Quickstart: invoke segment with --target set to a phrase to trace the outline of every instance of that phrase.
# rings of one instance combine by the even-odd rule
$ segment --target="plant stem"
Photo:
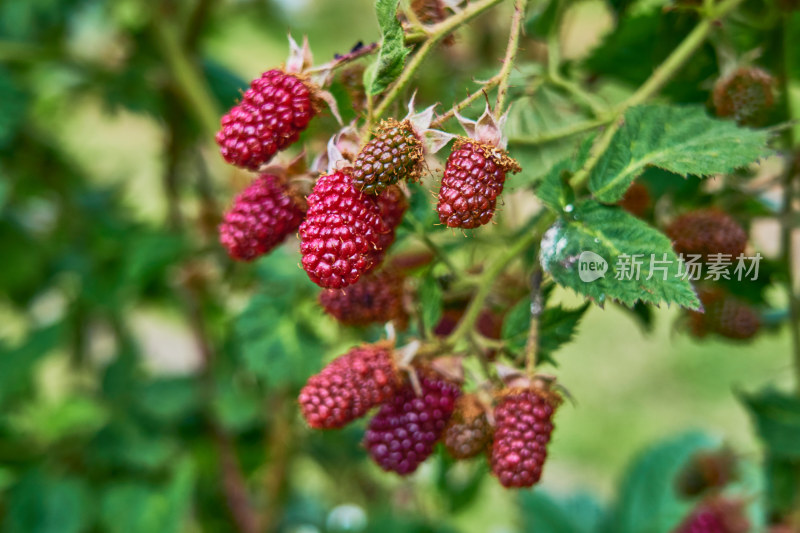
[[[169,67],[176,89],[184,99],[209,138],[213,138],[219,127],[219,121],[220,113],[204,79],[185,51],[174,29],[168,26],[163,17],[153,16],[152,27],[155,42]]]
[[[514,65],[519,46],[520,37],[522,32],[522,21],[528,5],[528,0],[517,0],[515,4],[511,25],[509,32],[509,39],[502,67],[497,76],[499,79],[496,103],[494,112],[496,117],[500,117],[503,113],[505,106],[509,85],[509,78]]]
[[[510,137],[508,141],[509,145],[534,146],[545,144],[589,131],[609,123],[611,119],[607,114],[605,117],[576,123],[556,131],[547,132],[535,137],[527,137],[523,136],[517,137]]]
[[[499,82],[499,74],[486,81],[481,89],[473,93],[452,107],[452,108],[442,115],[438,116],[431,124],[431,128],[439,128],[450,119],[454,117],[456,112],[459,112],[470,105],[475,101],[485,94],[485,92],[495,87]]]
[[[638,90],[615,109],[611,123],[593,149],[592,154],[581,169],[573,177],[570,183],[575,189],[583,186],[588,179],[591,171],[610,145],[613,137],[622,124],[621,120],[628,108],[642,103],[657,93],[677,72],[699,48],[703,44],[710,33],[716,20],[725,15],[744,0],[726,0],[716,6],[713,12],[708,13],[677,47],[656,69],[653,73]]]
[[[507,248],[504,254],[499,257],[482,275],[478,283],[478,287],[457,327],[446,340],[445,344],[454,348],[473,328],[487,298],[491,292],[496,279],[515,258],[526,250],[539,239],[545,230],[553,222],[555,215],[542,211],[537,216],[538,220],[533,229],[527,231]]]
[[[538,264],[531,276],[531,319],[529,328],[529,332],[525,348],[526,371],[529,376],[533,376],[535,369],[538,364],[539,332],[539,321],[543,308],[541,288],[543,273]]]
[[[406,66],[402,73],[376,108],[372,117],[372,121],[378,120],[384,115],[410,82],[424,60],[436,44],[460,26],[468,22],[480,14],[503,1],[501,0],[482,0],[469,5],[462,11],[429,28],[427,38],[420,47]]]

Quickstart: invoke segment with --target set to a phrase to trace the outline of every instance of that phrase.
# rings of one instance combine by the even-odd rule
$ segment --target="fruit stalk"
[[[498,75],[499,79],[496,104],[494,112],[498,119],[503,114],[505,107],[509,85],[509,77],[514,65],[519,45],[520,36],[522,32],[522,21],[528,4],[528,0],[517,0],[515,4],[513,16],[509,33],[509,40],[501,70]]]
[[[445,345],[455,347],[468,333],[472,329],[484,306],[485,301],[491,292],[496,279],[515,258],[540,239],[543,233],[554,221],[555,215],[549,212],[542,212],[536,216],[537,220],[533,228],[527,231],[507,248],[506,252],[495,261],[484,273],[478,282],[478,288],[474,295],[457,327],[445,341]]]
[[[430,30],[426,39],[386,95],[380,102],[369,117],[366,130],[371,130],[372,124],[386,114],[389,108],[400,95],[412,79],[426,57],[439,42],[460,26],[467,23],[480,14],[503,1],[501,0],[483,0],[469,5],[462,11],[433,26]]]

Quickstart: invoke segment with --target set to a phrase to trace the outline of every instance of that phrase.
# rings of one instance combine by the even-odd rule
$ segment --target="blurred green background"
[[[364,337],[360,332],[342,332],[314,306],[313,292],[291,245],[251,267],[226,263],[215,241],[215,218],[249,177],[224,165],[178,82],[169,44],[183,34],[185,54],[208,84],[216,111],[227,109],[250,79],[286,59],[287,33],[308,35],[318,63],[379,36],[370,0],[325,0],[154,2],[135,0],[3,0],[0,4],[0,402],[0,512],[4,532],[246,531],[229,510],[249,497],[235,492],[245,486],[270,529],[300,532],[359,530],[364,519],[367,531],[533,531],[524,511],[543,503],[518,498],[489,479],[471,488],[468,481],[483,469],[481,461],[450,468],[441,456],[425,465],[409,480],[399,480],[370,465],[358,445],[359,430],[313,435],[297,416],[292,392],[329,357]],[[753,390],[768,382],[790,385],[789,333],[781,328],[742,345],[711,339],[698,344],[675,330],[676,309],[656,309],[654,331],[646,333],[632,316],[616,308],[592,308],[584,318],[575,341],[558,352],[558,377],[575,399],[560,410],[540,491],[558,498],[589,492],[597,502],[612,502],[626,467],[645,447],[689,430],[701,430],[756,463],[760,453],[747,414],[735,399],[735,389]],[[458,44],[426,65],[421,95],[427,102],[444,90],[444,102],[460,97],[503,55],[507,5],[460,33]],[[600,1],[581,2],[561,36],[568,59],[587,58],[615,23],[611,9]],[[525,54],[537,57],[537,46],[529,42]],[[319,128],[334,128],[329,116]],[[245,477],[236,479],[236,461]]]

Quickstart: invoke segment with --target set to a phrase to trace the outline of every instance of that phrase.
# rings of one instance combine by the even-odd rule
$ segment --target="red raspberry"
[[[301,391],[298,400],[304,417],[311,428],[340,428],[352,421],[365,415],[370,409],[389,400],[394,394],[400,383],[391,351],[384,345],[377,344],[357,347],[332,361],[319,373],[311,377]]]
[[[750,524],[745,514],[743,502],[722,497],[717,497],[701,502],[675,531],[675,533],[747,533],[750,529]]]
[[[627,190],[622,198],[617,204],[631,214],[637,217],[641,218],[645,216],[649,209],[651,204],[651,197],[648,188],[644,185],[634,181]]]
[[[393,243],[395,239],[396,229],[402,221],[403,216],[408,207],[408,201],[400,188],[396,186],[390,186],[381,194],[377,198],[377,203],[384,223],[388,231],[380,235],[377,247],[378,252],[376,253],[373,261],[376,266],[382,262],[383,256]]]
[[[504,487],[530,487],[539,481],[547,453],[547,445],[550,440],[553,427],[551,420],[555,410],[560,403],[560,397],[554,392],[535,389],[514,388],[503,391],[494,412],[495,422],[495,430],[490,459],[491,469]]]
[[[296,231],[303,220],[304,212],[287,194],[286,190],[275,176],[264,174],[255,179],[249,186],[236,197],[230,210],[225,214],[223,222],[219,227],[220,241],[227,249],[230,256],[234,259],[248,261],[267,253],[280,244],[290,234]]]
[[[484,451],[491,440],[492,434],[492,429],[487,419],[485,410],[476,396],[471,393],[460,397],[456,403],[455,411],[445,430],[443,439],[445,447],[452,456],[457,459],[465,459],[473,457]]]
[[[221,120],[222,129],[216,134],[216,141],[221,148],[221,154],[227,162],[246,169],[255,170],[272,159],[276,152],[284,149],[298,140],[299,136],[316,113],[314,92],[315,88],[305,81],[292,74],[276,69],[262,73],[261,77],[252,82],[249,89],[245,92],[240,103],[232,108]]]
[[[715,333],[724,337],[737,340],[748,340],[757,334],[761,326],[760,316],[751,307],[718,288],[701,290],[698,295],[703,305],[705,312],[689,311],[689,325],[692,335],[701,339],[710,333]]]
[[[371,457],[382,469],[404,475],[414,472],[420,464],[430,456],[436,443],[440,438],[455,406],[456,400],[460,394],[459,387],[431,372],[421,372],[419,380],[422,394],[418,397],[411,384],[407,383],[398,391],[392,400],[384,404],[370,422],[364,440],[365,445]]]
[[[362,277],[357,283],[343,289],[328,289],[321,292],[319,296],[320,303],[327,313],[335,317],[339,322],[349,325],[362,326],[374,323],[380,323],[395,321],[402,327],[407,322],[407,316],[403,304],[403,290],[404,276],[388,271],[384,271]]]
[[[709,256],[713,254],[727,254],[734,258],[745,251],[747,240],[747,235],[743,228],[731,217],[724,212],[714,209],[707,209],[686,213],[676,218],[666,229],[666,233],[673,241],[673,245],[676,253],[687,255],[701,255],[704,261],[708,261]]]
[[[309,210],[305,221],[300,227],[302,264],[312,281],[324,288],[343,288],[356,282],[360,276],[377,265],[379,259],[376,255],[383,235],[390,232],[382,218],[378,204],[371,198],[356,190],[353,186],[347,169],[320,177],[308,199]]]
[[[494,215],[497,197],[502,193],[507,172],[518,172],[520,169],[516,162],[508,157],[504,150],[461,137],[456,142],[446,164],[437,207],[440,221],[449,227],[474,228],[488,223]]]
[[[679,495],[689,498],[697,496],[709,489],[720,488],[737,479],[736,462],[736,457],[730,449],[724,448],[720,450],[698,452],[691,456],[689,460],[679,473],[676,479],[676,488]]]
[[[764,121],[769,110],[774,104],[774,97],[773,88],[775,81],[772,76],[760,68],[748,67],[741,67],[727,76],[719,79],[715,85],[713,93],[713,102],[718,116],[725,117],[733,117],[739,124],[753,126],[760,126]]]
[[[409,120],[398,122],[392,118],[379,124],[375,137],[363,147],[353,164],[353,178],[356,188],[368,194],[379,194],[389,186],[403,179],[415,181],[419,178],[423,156],[423,146],[422,142],[415,133]]]

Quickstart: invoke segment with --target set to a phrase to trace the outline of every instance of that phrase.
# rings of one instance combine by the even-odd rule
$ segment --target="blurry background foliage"
[[[317,308],[315,293],[291,244],[250,266],[230,264],[215,239],[218,214],[249,177],[222,164],[213,145],[209,122],[233,104],[250,79],[285,59],[287,33],[308,34],[318,62],[379,36],[370,0],[0,0],[0,493],[0,525],[8,533],[255,531],[247,505],[258,511],[262,529],[302,533],[329,531],[405,531],[668,532],[687,509],[671,495],[672,476],[690,451],[726,441],[755,462],[759,448],[744,409],[733,400],[732,387],[753,391],[764,383],[789,384],[788,332],[779,329],[743,347],[711,339],[699,345],[672,333],[675,310],[656,309],[645,323],[619,308],[590,308],[574,341],[554,354],[561,378],[578,400],[561,410],[542,485],[534,491],[506,492],[487,478],[484,460],[455,464],[441,454],[408,481],[381,474],[359,447],[360,427],[326,433],[308,431],[297,416],[294,398],[299,387],[325,360],[362,339],[377,339],[382,332],[341,329]],[[662,9],[664,2],[588,1],[571,3],[559,34],[569,70],[595,81],[593,90],[612,103],[627,96],[694,26],[694,14]],[[453,102],[494,73],[506,43],[505,5],[458,33],[457,44],[427,61],[419,79],[419,101]],[[535,72],[552,16],[547,2],[537,2],[528,22],[510,131],[552,131],[587,118],[586,111],[551,86],[529,91],[519,80]],[[710,82],[720,69],[711,43],[700,50],[662,93],[677,102],[708,103]],[[519,211],[512,192],[538,180],[552,165],[575,150],[571,139],[516,152],[526,171],[509,181],[508,217]],[[768,70],[780,33],[733,18],[727,37],[737,54],[761,46],[761,61]],[[746,400],[756,410],[794,409],[767,395]],[[697,180],[669,182],[652,169],[643,179],[698,192]],[[769,208],[750,206],[752,218],[764,217],[765,248],[772,242]],[[797,463],[797,440],[787,441],[775,459]],[[744,475],[745,493],[760,497],[759,475]],[[347,121],[354,116],[341,85],[333,85]],[[333,120],[326,114],[307,134],[335,131]],[[483,236],[460,243],[460,253],[479,253]],[[796,435],[798,424],[784,420],[781,437]],[[764,3],[752,1],[744,9],[760,14]],[[437,301],[426,303],[426,315],[435,318]],[[636,452],[657,441],[664,441],[641,456]],[[420,217],[433,213],[421,198]],[[696,427],[708,432],[674,436]]]

